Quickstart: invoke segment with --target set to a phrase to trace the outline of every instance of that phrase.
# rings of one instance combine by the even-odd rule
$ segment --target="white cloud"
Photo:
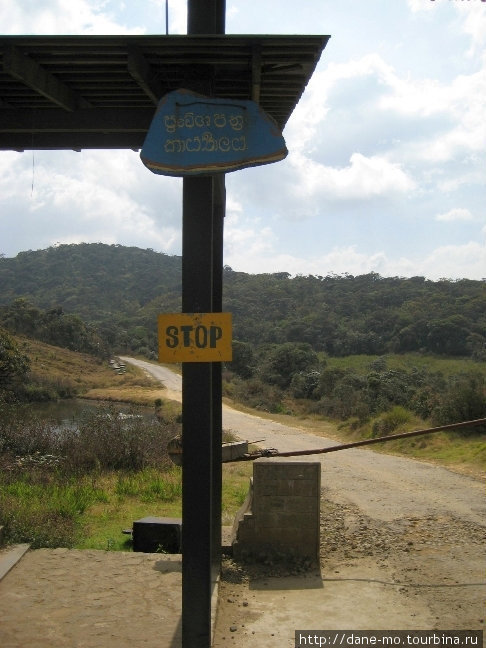
[[[400,114],[424,118],[442,114],[449,119],[449,127],[437,137],[436,133],[415,143],[416,157],[431,161],[446,161],[465,151],[483,151],[486,145],[486,123],[484,119],[486,108],[486,67],[475,74],[458,76],[447,85],[429,79],[421,80],[397,80],[390,88],[390,93],[383,97],[379,104],[379,109],[383,111],[389,110]]]
[[[16,196],[28,196],[31,192],[33,175],[32,162],[32,154],[22,154],[11,152],[2,152],[0,155],[0,203]],[[29,155],[29,160],[30,164],[25,164],[25,155]]]
[[[276,238],[270,227],[266,226],[262,226],[259,219],[247,220],[244,224],[240,224],[240,219],[238,214],[229,212],[227,216],[225,225],[224,246],[225,264],[234,265],[240,269],[243,263],[245,267],[273,255]]]
[[[173,179],[153,175],[143,167],[137,155],[130,151],[85,151],[81,153],[36,151],[32,168],[32,153],[17,154],[9,153],[0,155],[0,211],[4,217],[0,221],[0,237],[3,253],[12,254],[17,249],[38,249],[59,242],[104,242],[147,247],[171,253],[180,253],[180,184]]]
[[[317,195],[336,200],[366,200],[373,197],[382,196],[393,193],[402,193],[413,190],[415,182],[401,169],[399,164],[393,163],[380,156],[367,157],[359,153],[352,153],[350,160],[350,164],[343,168],[327,167],[300,155],[294,155],[291,163],[297,176],[294,192],[302,198],[311,199]]]
[[[348,61],[344,63],[329,63],[326,68],[317,70],[312,77],[285,130],[285,134],[290,149],[300,151],[304,148],[312,147],[314,137],[317,130],[325,127],[325,119],[329,111],[336,108],[333,93],[338,92],[344,82],[376,78],[385,91],[385,86],[394,84],[395,75],[391,66],[385,63],[378,54],[369,54],[358,59]],[[368,101],[370,97],[360,96],[359,101]]]
[[[289,163],[296,174],[296,196],[311,198],[329,196],[335,199],[367,199],[380,195],[412,192],[422,185],[427,169],[455,159],[467,159],[477,167],[472,158],[486,149],[486,67],[470,75],[460,75],[445,82],[427,78],[402,77],[377,54],[369,54],[357,60],[330,64],[315,74],[286,129],[285,134],[289,150]],[[472,180],[471,164],[454,167],[454,173],[440,179],[444,187],[457,188]],[[344,166],[341,159],[347,151],[350,165]],[[336,146],[339,138],[342,144],[338,155]],[[334,164],[325,163],[325,158],[333,160]],[[286,186],[294,185],[290,178]]]
[[[434,4],[434,0],[407,0],[407,4],[413,13],[421,11],[432,11],[436,10],[436,6]]]
[[[424,260],[421,265],[423,275],[434,279],[445,278],[462,278],[481,279],[486,277],[486,249],[485,245],[473,241],[463,245],[448,245],[442,246],[432,251]]]
[[[435,219],[438,221],[450,222],[459,221],[469,221],[474,219],[473,215],[468,209],[462,208],[453,208],[447,212],[436,215]]]
[[[87,0],[45,0],[41,2],[31,0],[27,2],[3,2],[0,8],[0,23],[5,34],[80,34],[93,35],[126,33],[131,34],[143,33],[142,28],[121,26],[109,13],[103,10],[106,2],[96,4]]]
[[[484,185],[484,172],[475,159],[475,156],[470,156],[470,159],[465,161],[468,165],[464,168],[454,166],[454,174],[441,178],[440,172],[435,174],[434,180],[437,184],[437,189],[439,193],[451,193],[459,190],[467,185],[480,187]]]
[[[485,55],[483,49],[486,44],[486,12],[484,6],[480,2],[472,3],[459,3],[457,8],[461,13],[464,20],[463,25],[463,31],[471,37],[471,44],[467,54],[470,58],[481,55],[484,61]]]
[[[392,257],[382,250],[369,254],[359,250],[357,245],[333,247],[329,252],[318,256],[311,256],[304,258],[280,252],[274,249],[272,239],[267,240],[266,252],[263,256],[257,246],[253,249],[252,240],[261,235],[255,231],[245,233],[247,246],[245,253],[239,244],[225,256],[225,263],[238,270],[253,273],[284,271],[294,274],[311,274],[324,276],[332,273],[357,275],[376,272],[383,276],[424,276],[433,280],[443,278],[454,279],[467,278],[480,280],[486,276],[486,246],[472,241],[463,245],[447,245],[436,248],[422,258],[402,257]]]
[[[345,137],[348,129],[354,129],[356,125],[346,122],[352,117],[361,118],[367,127],[356,131],[357,138],[365,138],[369,129],[374,128],[380,135],[380,140],[390,139],[389,157],[406,154],[408,159],[429,163],[448,161],[459,155],[484,151],[486,145],[486,54],[483,67],[470,74],[462,74],[444,81],[423,77],[400,76],[395,69],[375,53],[366,55],[359,59],[337,64],[332,63],[314,75],[286,130],[286,136],[290,152],[303,152],[311,158],[315,152],[316,142],[326,142],[325,137],[318,138],[318,134],[326,132],[327,117],[341,116],[340,128]],[[429,133],[421,133],[424,123],[430,123]],[[351,95],[348,89],[353,87],[360,90]],[[404,139],[397,148],[391,142]],[[387,128],[394,128],[387,136]]]

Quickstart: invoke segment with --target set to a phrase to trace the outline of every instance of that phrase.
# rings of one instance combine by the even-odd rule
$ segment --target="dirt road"
[[[444,468],[404,458],[377,453],[367,449],[353,449],[332,454],[311,456],[306,459],[322,463],[322,521],[321,573],[308,577],[306,590],[294,582],[297,575],[270,564],[258,572],[243,570],[229,561],[225,566],[215,646],[292,646],[293,628],[333,629],[484,629],[486,583],[485,579],[486,502],[484,481],[454,473]],[[222,424],[243,439],[265,439],[265,445],[283,451],[324,447],[337,442],[302,430],[224,407]],[[177,394],[180,377],[174,382],[169,369],[129,358],[124,359],[143,368],[166,384],[170,394]]]
[[[484,482],[454,473],[444,468],[404,458],[377,453],[367,449],[351,449],[342,452],[324,455],[311,455],[308,460],[322,462],[322,487],[334,501],[357,506],[364,514],[379,520],[388,521],[395,519],[399,511],[400,516],[450,515],[481,525],[486,521],[486,502]],[[264,446],[276,448],[280,451],[305,450],[336,445],[336,441],[311,434],[297,426],[291,427],[263,418],[238,411],[223,405],[223,426],[244,440],[265,439]],[[135,364],[166,384],[168,397],[176,396],[180,402],[182,383],[181,376],[160,365],[125,357],[125,361]]]

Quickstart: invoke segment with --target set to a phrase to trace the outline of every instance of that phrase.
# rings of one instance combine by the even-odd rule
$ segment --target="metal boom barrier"
[[[475,427],[481,425],[486,425],[486,418],[479,419],[425,429],[391,435],[369,439],[317,449],[280,452],[274,449],[265,449],[246,454],[241,457],[233,459],[232,461],[249,461],[263,457],[285,457],[302,456],[328,453],[401,439],[430,434],[442,431],[447,431],[470,427]]]

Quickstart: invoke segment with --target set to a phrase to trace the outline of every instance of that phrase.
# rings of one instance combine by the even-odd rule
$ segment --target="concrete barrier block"
[[[256,461],[253,466],[253,471],[251,506],[247,502],[245,512],[238,515],[233,531],[233,550],[235,557],[274,551],[280,555],[284,553],[318,560],[320,541],[320,482],[321,466],[319,462],[282,461],[270,458]]]

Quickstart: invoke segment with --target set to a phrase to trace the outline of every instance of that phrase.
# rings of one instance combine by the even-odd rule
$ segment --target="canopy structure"
[[[300,98],[328,41],[329,36],[240,36],[232,35],[156,36],[0,36],[0,150],[120,148],[141,149],[158,101],[168,92],[182,88],[207,93],[209,73],[212,96],[236,99],[254,99],[283,128]]]
[[[183,89],[218,99],[253,100],[283,129],[315,69],[330,36],[240,36],[224,34],[225,0],[188,0],[188,36],[0,36],[0,150],[53,149],[141,149],[159,101],[170,92]],[[182,506],[183,512],[182,615],[182,648],[208,648],[211,644],[212,592],[219,573],[221,552],[221,490],[222,390],[220,362],[184,362],[183,367],[183,404],[182,421],[184,445]],[[182,313],[222,313],[223,224],[225,212],[225,173],[183,178],[183,220]]]

